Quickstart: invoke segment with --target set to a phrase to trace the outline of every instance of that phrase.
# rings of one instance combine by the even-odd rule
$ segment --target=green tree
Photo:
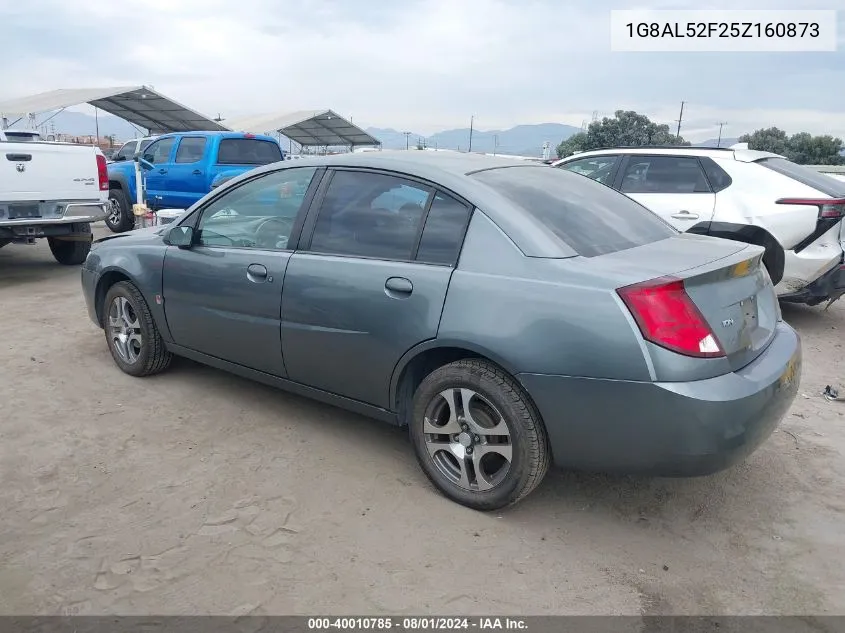
[[[595,121],[590,124],[586,132],[577,133],[557,146],[558,157],[565,157],[576,152],[605,147],[630,146],[689,145],[687,141],[671,132],[668,125],[660,125],[653,122],[646,116],[633,111],[617,110],[612,118],[605,117],[600,121]]]
[[[739,142],[748,143],[748,149],[772,152],[784,156],[790,160],[799,164],[817,164],[821,165],[840,164],[845,164],[845,157],[840,156],[843,146],[843,140],[827,135],[814,136],[806,132],[797,133],[789,137],[783,130],[773,127],[758,130],[740,137]]]
[[[776,127],[757,130],[750,134],[746,134],[739,137],[738,141],[741,143],[747,143],[749,149],[761,151],[765,151],[783,155],[787,154],[789,140],[786,132]]]

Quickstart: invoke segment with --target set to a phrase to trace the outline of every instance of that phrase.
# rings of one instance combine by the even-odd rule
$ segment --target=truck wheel
[[[73,224],[72,227],[73,232],[72,239],[65,239],[54,237],[49,237],[48,242],[52,253],[57,262],[64,265],[80,265],[85,261],[91,248],[91,229],[90,224]]]
[[[430,481],[447,497],[465,506],[482,511],[496,510],[515,503],[531,492],[541,481],[549,467],[551,457],[545,428],[535,407],[516,380],[491,363],[481,360],[465,359],[441,367],[425,377],[415,393],[409,431],[417,460]]]
[[[166,348],[146,301],[137,287],[129,281],[115,283],[108,291],[102,305],[103,324],[108,346],[115,362],[122,371],[132,376],[139,377],[147,376],[164,371],[171,363],[172,355]]]
[[[135,222],[131,207],[125,192],[122,188],[118,187],[109,189],[109,214],[104,222],[112,232],[119,233],[125,232],[133,229]]]

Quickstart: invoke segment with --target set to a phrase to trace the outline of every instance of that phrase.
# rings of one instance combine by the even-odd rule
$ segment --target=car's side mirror
[[[173,226],[166,234],[164,240],[166,244],[179,247],[180,248],[189,248],[193,245],[194,235],[193,227],[188,226]]]
[[[154,169],[154,165],[152,161],[155,160],[153,156],[148,154],[143,156],[138,156],[137,159],[143,169],[150,170]]]

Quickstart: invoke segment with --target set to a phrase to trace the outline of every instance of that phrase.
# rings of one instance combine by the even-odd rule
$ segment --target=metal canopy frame
[[[278,115],[263,115],[227,121],[227,125],[234,131],[262,134],[270,132],[277,132],[294,142],[304,147],[325,146],[379,146],[381,142],[361,128],[330,110],[307,110]]]
[[[87,103],[97,108],[127,121],[137,127],[148,129],[152,135],[171,132],[206,131],[231,131],[228,127],[185,106],[145,86],[119,87],[87,89],[61,89],[11,100],[0,103],[0,117],[16,116],[20,117],[63,109]]]

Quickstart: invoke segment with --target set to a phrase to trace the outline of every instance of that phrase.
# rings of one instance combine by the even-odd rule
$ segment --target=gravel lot
[[[785,318],[801,332],[806,355],[801,394],[778,432],[744,464],[716,476],[691,480],[637,479],[554,472],[524,503],[504,513],[485,515],[462,508],[437,495],[419,471],[403,431],[186,361],[177,361],[168,373],[144,381],[127,377],[114,366],[101,332],[88,320],[80,293],[78,269],[58,266],[43,241],[33,248],[11,245],[0,250],[0,351],[0,614],[380,614],[601,614],[845,614],[845,402],[827,402],[820,394],[827,383],[845,387],[845,300],[828,309],[784,307]]]

